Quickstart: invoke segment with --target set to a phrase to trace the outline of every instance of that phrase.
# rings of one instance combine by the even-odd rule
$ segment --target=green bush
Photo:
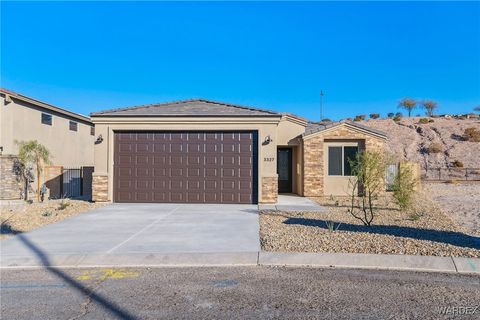
[[[348,181],[351,188],[350,196],[351,200],[350,208],[346,211],[367,226],[370,226],[377,214],[378,205],[377,204],[380,195],[384,190],[384,182],[386,161],[385,156],[381,153],[373,151],[363,151],[358,153],[354,161],[350,161],[353,177]]]
[[[63,210],[67,208],[70,204],[69,203],[64,201],[65,200],[62,200],[59,205],[57,209],[58,210]]]
[[[42,216],[47,217],[52,215],[52,212],[50,211],[44,211],[42,214]]]
[[[395,178],[392,187],[393,193],[393,197],[396,203],[403,211],[412,209],[414,203],[415,187],[417,183],[414,174],[412,170],[409,166],[400,166],[399,172]]]
[[[368,116],[372,119],[376,119],[380,118],[380,114],[376,113],[373,113]]]

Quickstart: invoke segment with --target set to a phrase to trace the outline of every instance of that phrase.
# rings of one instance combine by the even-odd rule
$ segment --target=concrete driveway
[[[133,262],[157,255],[202,254],[249,253],[256,254],[260,250],[258,210],[256,205],[177,204],[112,204],[41,228],[28,233],[18,235],[0,242],[1,250],[1,265],[6,266],[67,264],[70,259],[73,265],[80,259],[95,266],[100,259],[104,262],[115,261],[115,257],[126,257]]]

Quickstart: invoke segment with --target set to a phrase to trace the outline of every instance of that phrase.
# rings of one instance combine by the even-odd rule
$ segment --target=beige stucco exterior
[[[113,158],[114,132],[120,131],[137,130],[153,131],[164,130],[180,131],[197,130],[213,131],[232,130],[242,130],[249,131],[254,130],[258,132],[259,146],[258,167],[259,182],[258,189],[260,201],[271,202],[277,201],[265,190],[270,184],[265,181],[277,178],[276,167],[277,129],[280,118],[270,117],[248,117],[242,118],[236,117],[232,118],[206,117],[202,118],[194,117],[119,117],[92,117],[96,130],[96,135],[102,135],[103,142],[95,145],[95,166],[94,177],[104,176],[108,177],[107,198],[101,200],[108,201],[112,201],[113,197]],[[263,143],[268,135],[272,141],[269,144]],[[94,199],[95,197],[95,185],[94,187]]]
[[[331,179],[325,175],[325,142],[332,143],[343,143],[349,145],[356,144],[363,148],[382,149],[385,145],[385,137],[342,123],[314,134],[304,135],[308,123],[303,119],[288,115],[279,115],[275,117],[248,116],[242,117],[191,117],[131,116],[126,117],[106,116],[98,116],[93,115],[92,120],[96,128],[96,136],[102,136],[103,141],[94,146],[95,160],[95,166],[93,192],[94,200],[111,202],[113,198],[114,144],[114,133],[124,131],[223,131],[227,130],[236,131],[242,130],[258,132],[258,198],[260,203],[273,203],[277,201],[278,189],[277,160],[277,148],[282,147],[292,148],[292,171],[293,175],[292,188],[293,192],[299,195],[312,197],[323,196],[328,192],[335,194],[345,189],[345,176],[340,179]],[[271,138],[270,143],[265,142],[267,137]]]
[[[85,120],[43,108],[43,107],[12,97],[7,98],[5,93],[0,92],[1,101],[0,112],[0,145],[3,149],[2,154],[7,155],[16,155],[19,147],[15,144],[15,140],[20,141],[36,140],[47,148],[50,152],[52,156],[52,162],[57,165],[77,167],[78,166],[92,166],[94,162],[93,146],[94,144],[94,137],[91,133],[92,124],[85,116]],[[41,123],[41,113],[46,113],[52,115],[52,125],[46,125]],[[69,121],[71,120],[78,123],[78,131],[73,131],[69,130]]]
[[[4,158],[17,155],[18,147],[15,141],[23,141],[36,140],[43,145],[50,151],[52,164],[56,166],[71,167],[94,166],[94,153],[93,149],[95,138],[91,133],[92,123],[89,118],[18,94],[0,89],[0,156]],[[42,112],[52,116],[52,125],[42,124]],[[77,131],[69,130],[69,121],[77,122]],[[7,198],[19,197],[18,192],[11,187],[12,194]],[[31,185],[35,191],[37,183]],[[43,176],[41,183],[46,182]],[[7,190],[1,190],[2,195]],[[13,171],[10,167],[9,172]]]

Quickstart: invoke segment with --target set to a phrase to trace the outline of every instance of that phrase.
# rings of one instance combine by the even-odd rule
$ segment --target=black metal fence
[[[49,191],[49,197],[53,199],[60,198],[81,198],[89,200],[91,199],[92,191],[92,179],[93,167],[73,167],[51,166],[45,166],[45,184]]]
[[[469,168],[446,167],[442,168],[428,168],[423,170],[422,175],[422,180],[429,181],[444,181],[453,180],[476,181],[480,181],[480,168]]]

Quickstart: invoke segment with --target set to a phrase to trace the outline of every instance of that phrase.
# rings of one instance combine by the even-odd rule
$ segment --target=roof
[[[367,132],[374,135],[380,136],[387,139],[387,135],[383,131],[377,130],[355,122],[343,120],[338,122],[323,122],[315,123],[311,122],[306,128],[305,133],[301,136],[305,137],[337,126],[344,124]]]
[[[17,99],[24,102],[29,103],[41,108],[54,112],[62,114],[67,116],[87,123],[93,125],[90,118],[86,116],[55,106],[39,100],[32,98],[10,90],[4,88],[0,88],[0,93],[1,93],[12,98]]]
[[[90,116],[95,117],[107,116],[120,117],[147,116],[164,116],[166,117],[173,116],[177,117],[182,116],[207,116],[220,117],[231,116],[238,117],[249,116],[272,117],[281,117],[281,114],[273,111],[238,105],[202,99],[193,99],[189,100],[177,101],[172,102],[152,104],[122,108],[100,111],[91,113]]]

